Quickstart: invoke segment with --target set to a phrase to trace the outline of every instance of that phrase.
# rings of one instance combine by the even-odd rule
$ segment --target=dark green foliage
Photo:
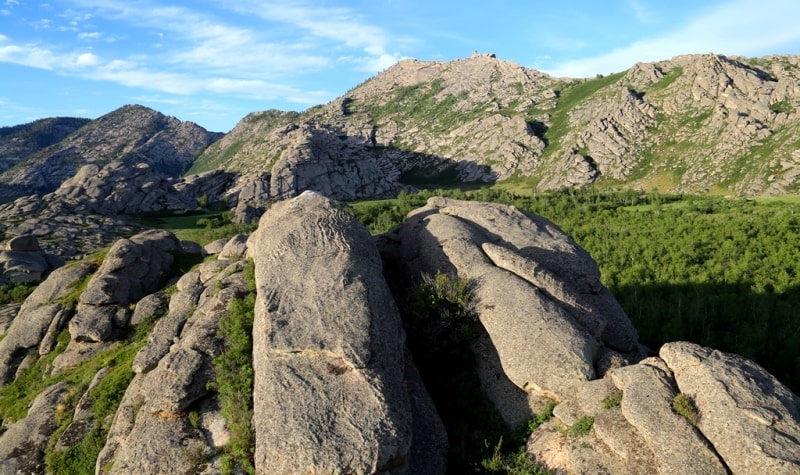
[[[21,303],[36,289],[36,284],[30,283],[17,283],[0,286],[0,305],[15,303]]]
[[[522,451],[526,428],[522,428],[515,434],[509,433],[493,404],[483,395],[470,344],[482,329],[477,319],[471,282],[442,273],[426,276],[420,284],[408,290],[405,298],[401,300],[401,310],[406,326],[409,345],[417,365],[447,430],[450,449],[448,463],[449,473],[460,474],[483,470],[492,473],[540,473],[534,463]],[[553,408],[548,406],[542,418],[549,418]],[[504,448],[502,441],[505,437],[513,443]],[[499,441],[494,447],[489,441]]]
[[[601,270],[603,283],[611,290],[637,328],[641,342],[655,350],[668,341],[684,340],[743,355],[759,363],[795,392],[800,391],[800,313],[800,273],[796,268],[800,258],[800,201],[754,200],[708,196],[679,196],[633,191],[609,192],[586,188],[520,196],[490,188],[465,192],[455,190],[426,191],[418,196],[408,195],[397,201],[370,202],[368,206],[353,205],[354,213],[373,230],[390,228],[402,222],[407,205],[421,203],[432,194],[510,204],[554,221],[596,260]]]
[[[102,429],[98,423],[95,423],[89,431],[77,445],[68,448],[62,451],[56,452],[51,451],[47,453],[45,459],[47,467],[49,473],[60,475],[93,475],[95,472],[95,464],[98,456],[105,444],[106,440],[106,431]]]
[[[470,285],[454,277],[443,274],[438,274],[406,292],[408,297],[401,300],[401,308],[406,326],[409,345],[421,374],[447,429],[450,448],[448,467],[451,473],[468,473],[474,471],[481,459],[493,455],[485,442],[489,440],[495,440],[504,433],[503,424],[493,405],[482,394],[473,355],[469,345],[475,334],[477,324],[474,313],[460,308],[458,302],[466,302],[471,306],[471,296],[466,293]]]
[[[546,405],[535,417],[519,427],[514,435],[510,440],[511,443],[504,446],[502,435],[495,446],[491,457],[482,460],[481,465],[484,470],[489,473],[524,475],[540,475],[552,473],[541,468],[527,453],[525,449],[528,438],[538,427],[552,418],[554,409],[556,404],[551,402]]]
[[[253,412],[252,397],[254,375],[252,365],[252,329],[254,316],[255,296],[254,265],[250,260],[244,272],[250,291],[243,297],[233,301],[229,310],[220,320],[220,330],[225,339],[226,350],[213,361],[216,377],[211,386],[217,391],[222,413],[231,436],[223,456],[223,467],[226,473],[232,473],[237,465],[247,473],[254,473],[253,459],[254,451],[254,434],[251,420]]]

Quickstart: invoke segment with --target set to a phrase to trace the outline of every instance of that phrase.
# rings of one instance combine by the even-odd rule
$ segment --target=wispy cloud
[[[224,7],[240,13],[256,15],[267,21],[289,24],[306,32],[313,37],[330,42],[339,47],[363,52],[362,56],[348,55],[339,58],[351,61],[361,69],[376,72],[382,70],[402,58],[401,54],[389,50],[389,44],[396,42],[409,42],[414,41],[406,38],[394,38],[385,30],[371,24],[352,10],[344,7],[327,7],[313,6],[301,1],[264,3],[250,0],[242,0],[237,2],[223,2]]]
[[[641,0],[628,0],[628,5],[634,13],[634,17],[641,23],[648,24],[654,23],[657,21],[657,17],[650,7],[644,4],[643,4]]]
[[[655,61],[665,59],[681,54],[714,52],[724,54],[756,55],[787,52],[779,49],[793,47],[795,52],[800,44],[800,30],[795,19],[800,18],[800,3],[793,0],[736,0],[706,10],[680,27],[670,32],[635,42],[629,45],[597,56],[563,62],[544,70],[550,74],[562,77],[585,77],[624,70],[632,66],[636,61]]]

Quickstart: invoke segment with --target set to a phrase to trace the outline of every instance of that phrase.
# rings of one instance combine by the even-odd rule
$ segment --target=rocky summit
[[[255,232],[201,248],[179,240],[168,231],[150,230],[116,241],[106,254],[56,268],[16,310],[0,341],[0,382],[2,418],[0,473],[221,473],[449,473],[452,428],[441,415],[453,400],[474,396],[486,399],[509,431],[537,419],[536,429],[523,440],[520,457],[556,473],[798,473],[800,464],[800,399],[761,367],[746,358],[685,342],[673,342],[653,351],[642,346],[630,321],[600,280],[596,262],[553,223],[510,206],[436,198],[409,214],[402,227],[373,238],[340,204],[318,193],[308,191],[269,207]],[[413,346],[408,294],[432,277],[469,283],[460,298],[473,317],[468,350],[480,383],[472,396],[456,385],[433,393],[426,360]],[[15,252],[35,252],[34,239],[12,241]],[[178,271],[177,260],[196,263],[186,272]]]

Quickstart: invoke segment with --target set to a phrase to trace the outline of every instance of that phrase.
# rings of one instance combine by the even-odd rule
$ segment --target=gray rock
[[[247,241],[249,236],[240,234],[230,239],[225,245],[219,253],[219,259],[238,260],[244,257],[247,251]]]
[[[680,391],[690,397],[696,405],[699,413],[698,428],[724,459],[728,467],[735,473],[800,473],[800,399],[760,366],[741,356],[722,352],[687,342],[676,342],[663,345],[659,354],[674,373]]]
[[[41,252],[41,248],[39,244],[38,240],[35,236],[27,235],[17,236],[8,241],[5,249],[11,251],[32,252]]]
[[[526,214],[508,206],[432,198],[426,206],[409,214],[407,221],[393,236],[399,243],[400,251],[387,250],[386,258],[402,262],[407,281],[418,282],[422,274],[451,273],[475,282],[475,295],[478,299],[477,312],[492,341],[506,376],[519,388],[546,398],[558,400],[574,395],[580,385],[596,376],[594,365],[602,348],[606,345],[630,352],[637,348],[637,335],[623,311],[600,282],[597,266],[586,253],[554,225],[541,218]]]
[[[50,436],[56,427],[55,420],[55,408],[65,394],[65,383],[61,382],[45,389],[33,400],[28,410],[27,416],[13,424],[4,432],[0,436],[0,473],[12,474],[19,473],[44,473],[45,466],[44,462],[45,448]]]
[[[47,279],[38,286],[22,305],[4,338],[0,342],[0,385],[7,384],[15,373],[20,362],[18,355],[24,350],[39,345],[55,318],[62,318],[62,304],[57,301],[72,292],[74,286],[89,274],[91,269],[89,265],[80,264],[60,268],[51,273]]]
[[[294,199],[276,204],[262,217],[258,231],[252,235],[248,247],[255,257],[257,289],[256,316],[254,326],[254,386],[255,462],[258,473],[337,472],[366,473],[401,468],[408,455],[412,433],[411,408],[404,375],[403,333],[396,307],[381,273],[380,257],[365,229],[331,201],[317,194],[307,192]]]
[[[169,302],[169,296],[161,292],[152,293],[147,295],[138,301],[130,321],[130,325],[137,325],[150,318],[164,314],[168,308]]]
[[[655,455],[658,473],[695,473],[699,474],[718,473],[725,474],[727,470],[706,439],[682,416],[675,413],[672,409],[672,400],[677,393],[669,370],[661,359],[651,358],[643,361],[639,364],[613,370],[611,374],[613,381],[623,392],[621,407],[623,415],[629,423],[635,427]]]
[[[227,243],[229,239],[223,238],[216,240],[209,243],[204,246],[204,249],[207,254],[212,255],[219,254]]]

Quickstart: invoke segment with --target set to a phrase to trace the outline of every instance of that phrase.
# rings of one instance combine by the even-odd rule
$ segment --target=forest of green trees
[[[400,223],[408,211],[423,204],[433,194],[456,198],[507,203],[550,219],[578,242],[599,263],[603,281],[622,305],[640,333],[640,340],[655,351],[666,341],[688,340],[725,351],[739,353],[758,362],[798,394],[800,387],[800,277],[797,270],[800,259],[800,200],[756,200],[707,196],[677,196],[632,191],[609,192],[590,189],[571,189],[532,196],[520,196],[496,189],[427,191],[417,194],[401,194],[397,199],[352,203],[350,209],[374,233],[383,232]]]

